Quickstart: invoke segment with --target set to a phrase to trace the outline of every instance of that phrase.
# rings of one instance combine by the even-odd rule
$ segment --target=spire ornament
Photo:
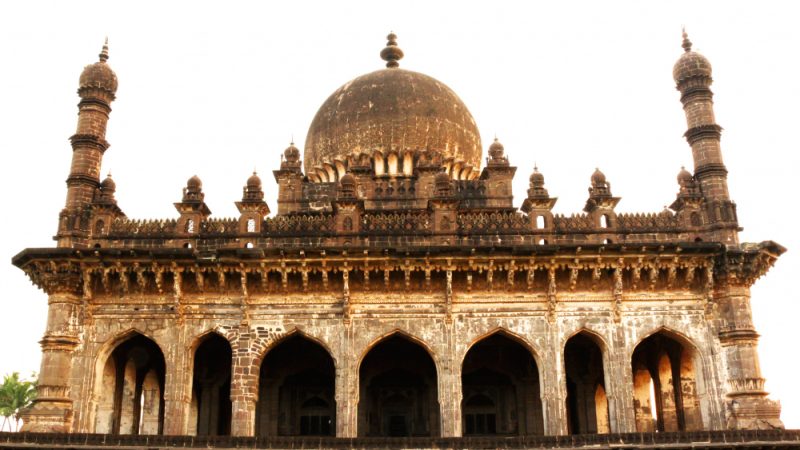
[[[101,51],[99,55],[99,61],[101,62],[105,62],[107,61],[109,57],[108,48],[108,39],[106,36],[104,44]]]
[[[398,61],[403,58],[404,54],[397,44],[397,36],[391,31],[387,38],[387,46],[381,51],[380,55],[383,60],[387,61],[386,66],[388,68],[395,68],[399,67]]]
[[[685,52],[690,52],[692,48],[692,43],[689,39],[685,27],[683,27],[682,30],[682,35],[683,39],[682,46]]]

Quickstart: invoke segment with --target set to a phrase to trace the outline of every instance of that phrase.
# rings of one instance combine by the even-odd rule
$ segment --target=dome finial
[[[404,54],[402,50],[398,47],[397,40],[397,36],[391,31],[387,38],[387,46],[381,51],[380,55],[383,60],[387,61],[386,66],[388,68],[395,68],[399,67],[398,61],[403,58]]]
[[[107,61],[109,57],[108,48],[108,37],[106,37],[105,40],[104,44],[101,51],[99,55],[99,61],[103,62]]]
[[[685,27],[682,27],[682,35],[683,39],[682,46],[684,48],[685,52],[690,52],[692,47],[692,42],[688,39],[688,34]]]

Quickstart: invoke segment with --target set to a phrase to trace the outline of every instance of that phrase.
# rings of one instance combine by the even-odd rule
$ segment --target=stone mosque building
[[[403,54],[392,33],[380,54],[386,67],[350,80],[319,107],[302,150],[291,143],[273,174],[279,198],[265,200],[259,175],[246,178],[237,218],[213,218],[197,176],[190,178],[176,204],[177,218],[138,220],[127,217],[115,199],[115,181],[99,177],[117,78],[108,63],[108,47],[80,74],[78,116],[65,206],[59,215],[56,247],[23,249],[12,261],[48,296],[49,312],[42,347],[39,397],[23,417],[28,432],[152,435],[397,437],[519,436],[782,428],[779,403],[767,398],[757,352],[758,335],[750,317],[750,287],[786,249],[773,242],[739,243],[736,205],[729,196],[712,97],[712,68],[686,37],[673,74],[687,122],[686,136],[695,166],[677,173],[676,197],[669,209],[653,214],[616,213],[617,198],[601,170],[593,172],[584,211],[567,216],[551,213],[557,199],[548,192],[544,175],[533,167],[527,197],[516,207],[510,187],[518,168],[496,138],[484,158],[479,131],[466,105],[440,80],[399,67]]]

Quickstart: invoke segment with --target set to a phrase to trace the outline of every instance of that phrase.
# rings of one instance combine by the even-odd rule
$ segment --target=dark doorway
[[[196,418],[196,435],[230,435],[231,429],[231,416],[232,408],[230,396],[232,353],[230,345],[226,339],[215,333],[211,333],[202,340],[195,353],[191,411]]]
[[[662,431],[688,431],[699,430],[703,428],[698,395],[692,349],[671,336],[664,330],[643,340],[634,351],[632,359],[632,369],[634,377],[634,403],[637,431],[643,432]]]
[[[97,413],[95,419],[95,432],[114,434],[163,434],[165,361],[160,348],[150,339],[138,333],[134,333],[116,347],[107,360],[103,368],[102,376],[98,381],[96,393],[97,405]]]
[[[395,334],[376,345],[363,359],[359,373],[360,400],[358,410],[358,436],[439,436],[439,409],[436,368],[432,359],[425,349],[402,336]]]
[[[570,434],[593,434],[609,432],[608,404],[605,394],[603,362],[601,349],[593,336],[585,332],[581,332],[568,340],[564,352],[564,362],[565,366],[567,395],[566,403],[568,422],[568,429]]]
[[[530,352],[517,341],[500,332],[483,339],[472,347],[465,356],[462,368],[462,431],[464,435],[543,435],[543,422],[538,368]]]
[[[334,361],[326,350],[317,343],[299,334],[294,334],[269,351],[261,364],[259,380],[259,397],[256,414],[256,436],[335,436],[335,372]]]

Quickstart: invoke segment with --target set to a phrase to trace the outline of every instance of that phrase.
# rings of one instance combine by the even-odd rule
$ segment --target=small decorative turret
[[[245,233],[259,233],[261,229],[261,222],[270,212],[268,205],[264,201],[264,193],[262,189],[262,182],[260,178],[254,170],[252,175],[248,178],[246,184],[243,188],[243,196],[241,201],[235,203],[240,213],[239,224],[240,232]]]
[[[251,176],[248,179],[246,184],[243,189],[243,195],[242,202],[250,202],[254,201],[258,202],[263,200],[264,196],[262,188],[262,184],[261,180],[256,171],[255,170]]]
[[[338,195],[339,199],[351,199],[356,197],[356,181],[352,174],[348,173],[341,177],[339,182]]]
[[[111,224],[115,219],[126,217],[124,213],[119,207],[115,198],[116,185],[109,173],[105,179],[100,183],[94,200],[91,207],[92,226],[90,232],[91,238],[96,239],[107,235]]]
[[[669,207],[677,213],[679,218],[683,221],[684,225],[696,227],[701,226],[703,221],[701,213],[702,197],[699,186],[692,174],[682,166],[680,171],[677,176],[677,182],[679,186],[679,191],[676,196],[676,199]]]
[[[178,203],[173,204],[180,214],[178,222],[178,229],[187,234],[191,235],[195,235],[199,233],[201,221],[212,215],[210,210],[204,201],[204,194],[202,191],[202,182],[198,176],[194,175],[188,180],[185,188],[183,188],[183,194],[182,201]]]
[[[597,167],[591,177],[591,187],[588,189],[589,193],[589,198],[584,208],[585,212],[592,212],[598,209],[612,210],[621,199],[613,196],[611,192],[610,184],[607,180],[605,174]]]
[[[99,190],[100,196],[99,200],[104,203],[111,203],[116,204],[115,195],[116,185],[112,178],[110,172],[107,176],[100,184]]]
[[[295,145],[292,141],[284,151],[283,156],[281,163],[281,170],[300,171],[302,163],[300,159],[300,151]]]
[[[204,194],[202,191],[202,182],[198,176],[194,174],[187,182],[187,186],[183,190],[183,202],[189,202],[198,201],[202,202],[204,199]]]
[[[493,143],[490,146],[488,150],[489,157],[487,159],[487,165],[495,166],[497,165],[508,166],[509,164],[508,158],[505,155],[504,150],[504,146],[500,142],[496,136]]]
[[[387,37],[388,41],[385,48],[381,51],[380,55],[383,60],[387,61],[386,66],[388,68],[395,68],[399,67],[398,61],[403,58],[404,54],[402,50],[398,46],[397,41],[397,37],[392,31]]]
[[[434,180],[435,190],[435,196],[439,198],[448,198],[453,197],[454,193],[452,182],[450,177],[446,172],[441,172],[436,175]]]
[[[340,178],[337,190],[337,197],[333,204],[333,208],[335,215],[335,219],[337,230],[346,233],[359,232],[361,228],[362,216],[364,209],[364,202],[357,197],[357,182],[355,177],[351,173],[346,173]]]
[[[535,228],[544,228],[544,224],[552,223],[552,215],[551,211],[558,198],[551,198],[545,186],[545,180],[543,174],[539,172],[538,167],[534,165],[534,170],[529,179],[529,188],[527,191],[528,196],[524,201],[520,209],[531,217]],[[537,222],[537,217],[542,216],[545,220]]]

